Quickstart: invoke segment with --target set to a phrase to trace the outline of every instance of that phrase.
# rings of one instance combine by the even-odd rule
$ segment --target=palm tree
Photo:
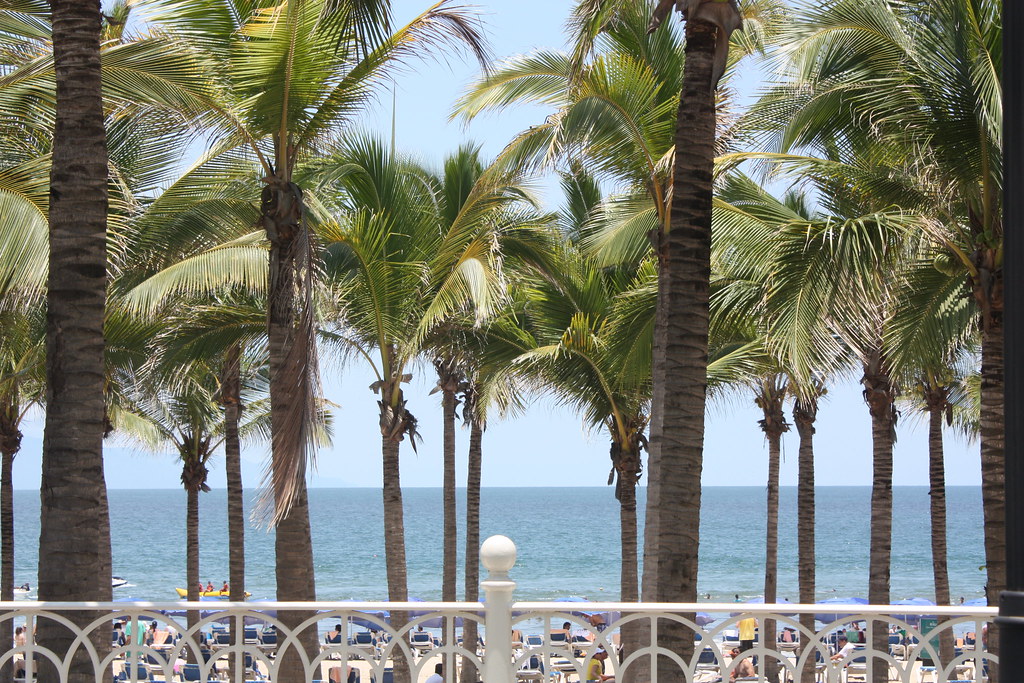
[[[337,222],[320,225],[320,237],[325,246],[326,276],[336,308],[332,312],[337,343],[370,363],[378,380],[370,387],[378,396],[382,450],[385,548],[390,601],[407,600],[404,528],[399,470],[399,443],[408,437],[414,446],[418,437],[416,417],[408,410],[401,385],[411,380],[410,366],[426,347],[431,332],[452,316],[472,308],[477,319],[485,318],[500,296],[494,248],[494,226],[477,219],[499,206],[522,201],[522,191],[499,176],[476,184],[453,224],[446,224],[437,211],[438,204],[429,173],[404,160],[392,157],[383,143],[363,137],[349,141],[329,163],[340,171],[328,177],[337,194]],[[408,676],[403,660],[396,661],[396,677]],[[401,615],[392,614],[392,625],[400,628],[405,623]]]
[[[308,226],[303,191],[294,180],[298,162],[336,135],[342,125],[371,95],[373,84],[385,76],[390,66],[454,40],[464,40],[474,51],[482,50],[475,28],[467,15],[444,0],[390,36],[389,6],[383,2],[311,2],[257,3],[240,14],[229,2],[218,7],[224,22],[209,22],[210,3],[191,0],[178,4],[156,21],[181,31],[193,49],[207,53],[212,65],[211,77],[223,83],[225,99],[217,110],[222,134],[211,148],[210,161],[244,148],[260,163],[263,186],[259,221],[270,243],[268,290],[268,328],[273,425],[271,481],[276,525],[278,597],[283,600],[313,600],[315,595],[305,478],[316,418],[315,315],[312,296],[316,254]],[[300,676],[301,660],[295,655],[283,665],[287,676]],[[305,649],[316,652],[316,633],[310,628],[302,635]],[[303,617],[291,613],[280,616],[287,626],[296,626]]]
[[[766,521],[766,555],[764,593],[764,603],[775,603],[777,598],[779,487],[779,476],[782,434],[790,430],[783,411],[788,389],[785,375],[777,373],[763,377],[755,388],[755,403],[762,410],[763,418],[759,422],[769,445],[768,463]],[[776,620],[766,619],[761,637],[761,645],[771,650],[777,649]],[[765,658],[766,678],[774,681],[778,674],[778,660],[769,656]]]
[[[50,255],[47,288],[47,412],[43,446],[38,594],[41,600],[74,601],[111,599],[110,546],[102,452],[104,421],[103,328],[106,288],[107,155],[101,90],[100,51],[101,20],[99,3],[80,0],[55,1],[52,13],[56,111],[50,179],[49,234]],[[48,619],[38,625],[38,643],[58,653],[67,652],[74,639],[72,632]],[[69,681],[83,683],[95,677],[86,649],[77,648],[69,666]],[[93,643],[102,657],[110,646],[109,636],[97,629]],[[67,617],[84,628],[95,615],[76,611]],[[69,528],[79,529],[77,534],[66,534]]]
[[[936,605],[951,604],[947,559],[945,476],[942,427],[943,421],[952,427],[955,414],[961,414],[974,408],[968,378],[979,379],[972,368],[978,355],[977,316],[971,301],[963,296],[962,282],[945,274],[943,254],[928,244],[922,254],[911,264],[899,311],[894,318],[889,339],[894,363],[905,375],[903,382],[909,389],[902,405],[910,411],[928,416],[929,485],[932,555]],[[954,655],[952,630],[944,629],[939,638],[941,662],[949,663]],[[966,433],[976,437],[968,427]]]
[[[785,42],[790,59],[790,82],[775,89],[755,107],[770,134],[767,145],[776,150],[856,149],[872,142],[905,151],[905,171],[871,187],[879,202],[892,202],[930,218],[919,226],[941,248],[948,273],[970,287],[977,309],[982,337],[982,469],[989,604],[1005,586],[1004,518],[1001,493],[1003,475],[1002,246],[1003,231],[1000,208],[1002,128],[1000,3],[989,0],[943,0],[925,5],[888,0],[840,0],[808,8],[798,14]],[[995,645],[999,638],[990,632],[990,641]]]
[[[19,428],[29,409],[42,401],[44,386],[42,375],[44,362],[45,316],[41,307],[28,305],[23,300],[8,308],[0,308],[0,378],[0,475],[0,561],[0,601],[14,601],[14,551],[13,461],[21,446],[22,434]],[[0,642],[13,642],[13,622],[0,623]],[[2,672],[4,680],[11,680],[14,670],[9,666]]]
[[[237,438],[239,426],[230,424],[221,410],[216,391],[221,387],[215,368],[200,361],[185,365],[175,365],[174,372],[161,375],[158,363],[153,364],[152,372],[138,377],[121,402],[113,406],[111,414],[114,429],[121,435],[154,450],[171,447],[182,461],[181,482],[187,494],[186,541],[186,580],[189,600],[198,601],[200,577],[199,558],[199,493],[208,491],[208,464],[226,438],[228,429],[233,427]],[[257,409],[242,427],[242,432],[257,433],[266,429],[267,417],[264,410]],[[197,613],[190,613],[190,625],[199,618]]]

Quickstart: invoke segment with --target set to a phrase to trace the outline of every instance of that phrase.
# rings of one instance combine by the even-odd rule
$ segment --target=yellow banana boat
[[[199,593],[200,597],[211,597],[227,599],[230,594],[227,592],[218,590],[216,591],[203,591]],[[174,588],[180,598],[185,598],[189,595],[187,589],[179,588]],[[251,592],[245,592],[244,595],[246,598],[251,597]]]

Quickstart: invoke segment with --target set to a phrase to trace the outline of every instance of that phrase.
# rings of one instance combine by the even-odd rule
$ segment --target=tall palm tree
[[[56,111],[50,179],[49,234],[50,255],[47,288],[47,413],[43,445],[38,594],[41,600],[64,601],[102,600],[111,598],[109,525],[103,472],[102,443],[105,428],[103,334],[106,283],[107,153],[101,90],[100,51],[101,16],[99,2],[87,0],[61,0],[53,4],[52,16]],[[38,642],[56,653],[67,652],[74,639],[72,632],[50,620],[42,620],[38,627]],[[77,648],[69,666],[70,682],[83,683],[94,678],[91,660],[84,648]],[[110,646],[109,636],[98,631],[94,643],[101,656]],[[84,628],[95,615],[76,611],[67,617]]]
[[[786,378],[783,374],[773,374],[763,378],[755,388],[755,403],[762,411],[763,417],[759,422],[769,445],[766,508],[766,555],[764,589],[764,603],[775,603],[777,599],[779,488],[779,477],[782,434],[790,430],[783,409],[788,390]],[[777,649],[776,622],[772,619],[766,619],[762,630],[761,645],[771,650]],[[771,681],[778,676],[778,660],[769,656],[765,658],[766,676]]]
[[[312,296],[316,254],[306,218],[306,198],[295,177],[297,164],[337,134],[344,123],[372,94],[373,87],[395,64],[459,39],[479,53],[483,50],[469,15],[444,0],[391,35],[389,3],[374,1],[256,3],[240,13],[230,2],[211,8],[208,2],[188,0],[174,4],[157,22],[181,30],[189,45],[209,56],[213,78],[223,83],[224,98],[218,110],[221,135],[212,147],[211,160],[243,147],[260,162],[263,186],[259,221],[270,243],[268,289],[268,328],[273,426],[271,481],[276,529],[278,598],[285,600],[316,599],[305,480],[316,417],[315,315]],[[302,676],[300,657],[288,657],[283,668],[286,676]],[[316,652],[316,633],[307,628],[301,639],[308,652]],[[303,620],[300,614],[280,615],[289,628]],[[211,11],[223,21],[209,21]]]
[[[41,307],[29,305],[21,300],[10,308],[0,307],[0,380],[0,540],[0,601],[14,601],[14,531],[13,462],[21,447],[22,433],[19,428],[30,408],[42,401],[45,386],[42,375],[44,368],[45,316]],[[0,625],[0,642],[13,642],[13,624],[9,621]],[[6,666],[0,674],[6,682],[13,677],[13,666]]]
[[[382,450],[385,545],[389,599],[400,602],[407,599],[404,527],[399,467],[399,445],[407,436],[415,447],[417,420],[407,407],[402,385],[411,380],[410,366],[425,349],[430,333],[452,316],[471,309],[479,320],[485,318],[500,297],[493,226],[477,219],[497,206],[522,201],[521,190],[500,177],[476,185],[454,224],[447,225],[437,212],[438,202],[429,173],[410,162],[392,157],[384,144],[369,138],[350,139],[330,162],[339,172],[326,175],[336,194],[337,222],[322,224],[318,230],[325,247],[326,278],[336,307],[330,313],[337,343],[370,363],[378,380],[370,387],[378,396]],[[396,661],[396,677],[408,677],[407,662]],[[403,615],[392,614],[392,625],[401,628]]]
[[[963,296],[962,282],[947,275],[942,251],[938,252],[929,244],[908,269],[909,273],[900,306],[891,326],[889,338],[894,363],[904,375],[903,383],[909,389],[902,403],[904,408],[928,417],[929,487],[932,557],[936,605],[950,604],[950,594],[947,555],[945,476],[943,445],[943,421],[952,427],[955,417],[973,408],[969,378],[979,379],[971,367],[977,360],[979,332],[973,302]],[[939,637],[941,663],[949,663],[954,655],[953,632],[943,628]]]
[[[789,82],[775,89],[755,107],[772,130],[768,145],[783,152],[860,147],[868,140],[907,152],[906,172],[872,188],[879,201],[892,202],[930,218],[920,226],[944,252],[952,274],[969,287],[977,307],[982,337],[982,470],[989,604],[1005,585],[1004,519],[1001,492],[1003,464],[1002,364],[1002,226],[1000,204],[1002,182],[1001,32],[1000,3],[992,0],[943,0],[925,5],[895,0],[837,0],[800,11],[785,40],[790,62]],[[997,644],[998,637],[990,633],[990,642]]]

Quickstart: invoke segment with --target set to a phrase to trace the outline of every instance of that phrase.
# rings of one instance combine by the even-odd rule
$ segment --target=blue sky
[[[610,467],[606,434],[588,430],[574,414],[542,398],[520,416],[493,420],[484,436],[484,486],[603,486]],[[480,118],[468,126],[447,120],[451,104],[476,72],[476,66],[462,55],[413,65],[396,82],[394,99],[398,148],[435,163],[465,140],[480,143],[488,156],[497,154],[514,133],[542,120],[547,112],[535,107]],[[380,445],[375,397],[367,388],[374,379],[364,366],[339,367],[325,362],[324,383],[328,398],[336,403],[334,447],[320,452],[311,486],[381,486]],[[816,440],[817,480],[820,485],[871,485],[870,420],[855,379],[832,389],[820,409]],[[708,414],[703,484],[763,486],[766,474],[766,444],[756,422],[760,416],[747,395],[737,393],[711,403]],[[562,27],[572,3],[565,0],[486,0],[478,2],[495,55],[500,57],[563,44]],[[407,395],[409,409],[417,416],[423,440],[416,455],[406,442],[402,447],[402,477],[404,486],[441,486],[441,416],[439,396],[427,396],[434,383],[430,366],[417,367]],[[173,455],[141,453],[112,444],[107,450],[107,482],[111,488],[180,488],[180,468]],[[894,483],[898,485],[927,485],[927,424],[904,416],[895,452]],[[951,485],[980,485],[978,446],[947,436],[947,482]],[[42,429],[41,415],[25,426],[22,452],[15,461],[15,488],[38,488]],[[364,119],[363,128],[390,135],[393,97],[386,92]],[[258,486],[267,452],[265,444],[245,447],[243,469],[247,487]],[[784,438],[781,484],[796,485],[796,428]],[[396,18],[404,23],[428,6],[420,0],[395,0]],[[751,97],[757,88],[758,72],[750,68],[736,81],[742,99]],[[459,482],[464,485],[467,430],[459,430]],[[210,486],[224,487],[223,459],[212,462]],[[558,202],[548,182],[547,201]]]

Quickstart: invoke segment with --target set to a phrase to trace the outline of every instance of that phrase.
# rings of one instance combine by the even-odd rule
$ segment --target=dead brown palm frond
[[[316,338],[318,334],[313,292],[318,266],[314,239],[308,229],[299,231],[301,238],[296,240],[295,269],[296,298],[302,303],[284,365],[283,385],[296,388],[287,399],[287,409],[283,414],[281,429],[274,432],[272,442],[272,456],[266,464],[263,475],[263,488],[259,496],[254,517],[264,523],[276,524],[288,515],[307,469],[316,466],[316,447],[325,429],[325,413],[319,401],[322,394]]]

